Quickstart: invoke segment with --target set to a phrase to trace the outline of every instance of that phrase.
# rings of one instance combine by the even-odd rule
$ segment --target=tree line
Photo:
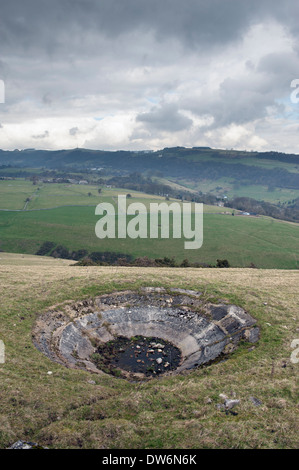
[[[84,249],[75,250],[68,250],[65,246],[56,244],[50,241],[45,241],[35,254],[41,256],[51,256],[51,257],[77,261],[76,266],[108,266],[112,265],[117,266],[155,267],[181,267],[185,268],[189,267],[198,268],[212,268],[216,267],[221,268],[227,268],[231,266],[227,259],[217,259],[215,265],[202,262],[192,262],[185,258],[182,262],[177,261],[175,257],[151,258],[147,256],[133,258],[133,256],[128,254],[112,252],[94,252],[88,253],[88,251]]]
[[[299,222],[299,198],[292,200],[287,203],[275,205],[271,203],[263,201],[259,201],[252,198],[246,197],[235,197],[237,198],[231,199],[224,204],[227,207],[233,208],[239,210],[248,212],[254,215],[254,214],[263,215],[279,219],[295,222]]]

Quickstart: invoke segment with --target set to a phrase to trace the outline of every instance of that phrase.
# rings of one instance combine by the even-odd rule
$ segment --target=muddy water
[[[167,341],[156,337],[145,337],[141,336],[129,338],[119,336],[116,340],[104,344],[100,346],[92,358],[98,368],[116,375],[122,370],[133,373],[141,373],[148,377],[159,375],[177,368],[181,361],[181,353],[179,349]]]

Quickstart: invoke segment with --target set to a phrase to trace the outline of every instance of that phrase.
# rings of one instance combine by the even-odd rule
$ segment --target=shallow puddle
[[[157,337],[146,337],[140,336],[128,338],[120,336],[116,340],[110,341],[102,345],[98,348],[96,353],[92,355],[92,359],[99,369],[114,375],[121,375],[121,370],[133,373],[141,373],[148,377],[162,374],[168,371],[175,370],[180,363],[182,358],[180,350],[169,342]]]

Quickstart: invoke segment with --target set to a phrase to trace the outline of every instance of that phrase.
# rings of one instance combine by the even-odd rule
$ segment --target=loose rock
[[[257,407],[262,405],[262,402],[258,399],[252,396],[250,397],[249,398],[249,399],[254,405],[255,406]]]
[[[6,449],[19,449],[23,450],[32,449],[48,449],[47,447],[43,447],[38,444],[34,442],[28,442],[20,440],[18,440],[9,447]]]
[[[226,400],[224,404],[226,410],[230,410],[240,403],[240,400]]]

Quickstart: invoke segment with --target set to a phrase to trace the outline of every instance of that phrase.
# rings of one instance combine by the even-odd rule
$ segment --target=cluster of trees
[[[130,255],[120,253],[108,252],[95,252],[89,253],[86,249],[72,250],[68,250],[65,246],[56,244],[50,241],[46,241],[40,247],[35,254],[41,256],[50,256],[55,258],[59,258],[78,261],[84,259],[87,263],[94,264],[102,264],[106,265],[117,264],[119,260],[122,260],[123,262],[130,263],[134,258]]]
[[[294,222],[299,222],[299,198],[292,200],[285,204],[279,204],[277,205],[263,201],[259,201],[252,198],[244,197],[238,197],[233,199],[232,199],[225,203],[225,207],[232,207],[239,210],[248,212],[252,214],[256,214],[269,216],[274,218],[286,220]]]
[[[77,263],[77,265],[82,266],[99,266],[112,265],[110,264],[121,266],[148,267],[153,267],[184,268],[190,267],[195,268],[227,268],[231,266],[227,259],[217,259],[216,265],[209,264],[205,263],[196,262],[192,262],[185,258],[182,262],[177,262],[174,257],[170,258],[166,257],[153,259],[146,256],[142,257],[138,257],[135,259],[128,259],[128,256],[124,257],[117,257],[120,255],[115,254],[116,258],[113,263],[109,262],[106,257],[105,261],[99,259],[95,261],[91,256],[86,257]]]
[[[161,184],[152,180],[150,177],[144,177],[140,172],[135,172],[125,176],[115,176],[111,178],[107,181],[107,184],[112,186],[130,189],[147,193],[147,194],[166,195],[174,194],[172,188],[168,185]]]
[[[2,166],[1,168],[0,166],[0,175],[1,177],[20,178],[25,178],[28,176],[28,172],[17,168],[18,169],[12,169],[14,168],[5,169],[9,167]],[[5,170],[5,172],[1,173],[1,169]]]
[[[196,176],[198,179],[212,179],[215,181],[224,177],[228,178],[232,178],[240,184],[270,186],[275,187],[295,189],[299,188],[299,174],[289,172],[282,168],[275,168],[267,169],[252,165],[246,165],[239,163],[227,163],[217,162],[213,161],[201,162],[195,163],[193,166],[192,177]],[[188,176],[191,175],[191,169],[187,165]]]
[[[73,260],[79,260],[83,258],[88,255],[88,251],[84,249],[80,249],[76,251],[70,251],[64,246],[59,244],[59,245],[55,244],[54,242],[46,241],[41,246],[35,254],[41,256],[50,256],[56,258],[68,259]]]
[[[161,196],[170,197],[187,201],[208,204],[215,204],[218,200],[217,196],[210,194],[204,194],[200,192],[195,194],[187,190],[177,190],[168,185],[162,184],[156,181],[153,181],[151,177],[144,177],[140,172],[134,172],[127,176],[115,176],[107,181],[107,184],[111,185],[111,186],[124,188]]]
[[[97,265],[116,265],[128,263],[128,264],[132,262],[134,258],[130,255],[125,254],[121,253],[107,252],[93,252],[84,257],[88,260]]]
[[[198,262],[192,262],[187,259],[185,259],[181,262],[176,261],[175,257],[152,258],[146,257],[148,256],[134,258],[130,255],[122,253],[108,252],[95,252],[89,253],[84,249],[73,251],[68,250],[65,246],[56,244],[50,241],[45,241],[35,254],[42,256],[51,256],[55,258],[59,258],[78,261],[75,265],[84,266],[107,266],[111,265],[122,266],[153,267],[182,267],[205,268],[212,268],[214,267],[227,268],[231,266],[227,259],[217,259],[216,264],[215,265]]]
[[[49,241],[45,241],[47,242],[44,242],[35,254],[41,256],[45,256],[49,254],[54,248],[55,247],[55,243]]]
[[[262,159],[267,159],[276,161],[289,162],[287,163],[299,164],[299,155],[297,154],[287,154],[279,152],[270,151],[268,152],[260,152],[255,154],[256,157]]]
[[[175,153],[168,155],[164,150],[163,158],[157,158],[152,155],[148,156],[146,162],[141,156],[140,159],[134,159],[134,169],[138,172],[144,172],[152,169],[161,172],[169,177],[194,178],[198,180],[209,179],[216,181],[224,177],[233,179],[242,185],[259,185],[286,188],[295,189],[299,187],[299,174],[290,172],[283,168],[263,168],[259,166],[247,165],[240,163],[232,163],[232,160],[220,162],[212,159],[204,161],[194,161],[177,157]],[[132,159],[128,159],[126,170],[132,170]],[[151,160],[151,166],[148,164]]]

